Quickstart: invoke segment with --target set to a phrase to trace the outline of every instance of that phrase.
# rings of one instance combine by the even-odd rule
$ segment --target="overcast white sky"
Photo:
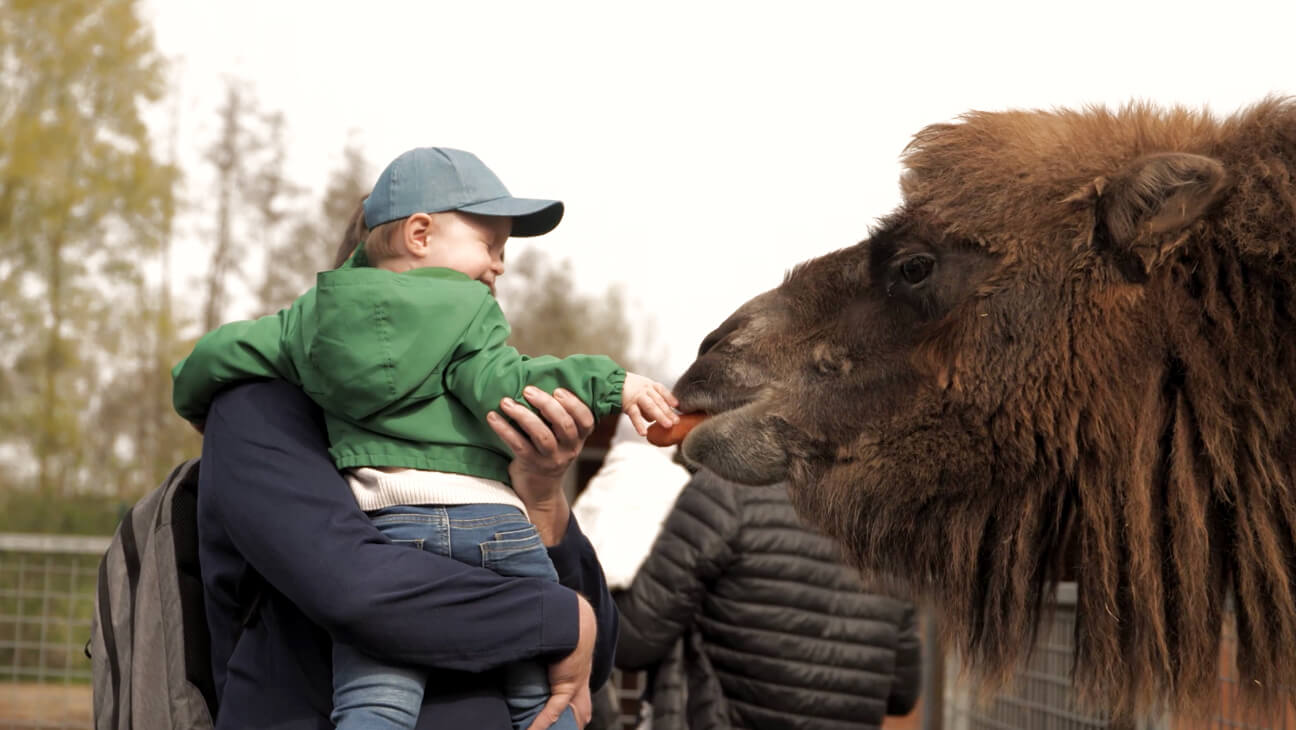
[[[914,131],[972,109],[1120,104],[1133,98],[1201,106],[1226,114],[1272,93],[1296,93],[1296,62],[1291,41],[1296,2],[920,2],[584,2],[333,2],[274,0],[149,0],[161,50],[176,61],[183,158],[193,159],[212,134],[225,76],[248,78],[265,107],[284,111],[290,127],[290,171],[297,180],[319,191],[352,130],[377,168],[409,147],[435,145],[471,149],[496,171],[515,195],[564,199],[567,215],[554,234],[510,243],[512,249],[538,245],[571,260],[583,288],[594,293],[616,282],[655,324],[669,369],[683,370],[702,337],[747,298],[778,284],[785,270],[798,261],[857,242],[897,201],[898,155]]]

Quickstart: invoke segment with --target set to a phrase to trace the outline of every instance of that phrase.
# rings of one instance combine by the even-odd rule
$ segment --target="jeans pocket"
[[[426,539],[422,538],[418,538],[416,539],[390,539],[393,544],[408,546],[422,550]]]
[[[556,581],[557,575],[547,552],[536,529],[532,524],[525,527],[496,533],[493,539],[480,544],[483,566],[501,575],[544,578]]]

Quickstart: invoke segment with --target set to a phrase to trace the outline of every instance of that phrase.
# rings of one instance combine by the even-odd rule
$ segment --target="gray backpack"
[[[137,502],[123,518],[101,562],[88,653],[92,660],[94,721],[96,730],[162,729],[166,728],[211,729],[215,712],[215,690],[210,663],[210,646],[198,560],[197,507],[198,459],[190,460],[175,468],[162,485]]]

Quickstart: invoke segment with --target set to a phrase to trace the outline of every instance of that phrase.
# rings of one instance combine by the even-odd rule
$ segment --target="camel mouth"
[[[748,388],[740,390],[732,390],[722,393],[703,390],[692,391],[676,394],[679,401],[678,410],[682,413],[689,413],[700,412],[712,417],[743,408],[756,400],[761,392],[762,388]]]
[[[769,428],[768,414],[769,404],[756,398],[754,393],[742,404],[717,413],[709,412],[709,416],[690,431],[681,444],[681,454],[686,462],[694,467],[705,467],[731,481],[751,485],[765,485],[783,481],[787,476],[789,465],[787,451],[780,446],[777,432]],[[736,399],[726,401],[725,405],[731,405]]]

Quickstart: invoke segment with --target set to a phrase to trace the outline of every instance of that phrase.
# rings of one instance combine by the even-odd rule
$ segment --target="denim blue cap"
[[[514,198],[494,173],[473,154],[458,149],[429,147],[412,149],[400,155],[383,170],[364,204],[365,225],[371,230],[381,224],[419,213],[458,211],[489,216],[505,216],[513,218],[511,237],[530,237],[542,235],[554,229],[563,217],[564,207],[561,201]]]

